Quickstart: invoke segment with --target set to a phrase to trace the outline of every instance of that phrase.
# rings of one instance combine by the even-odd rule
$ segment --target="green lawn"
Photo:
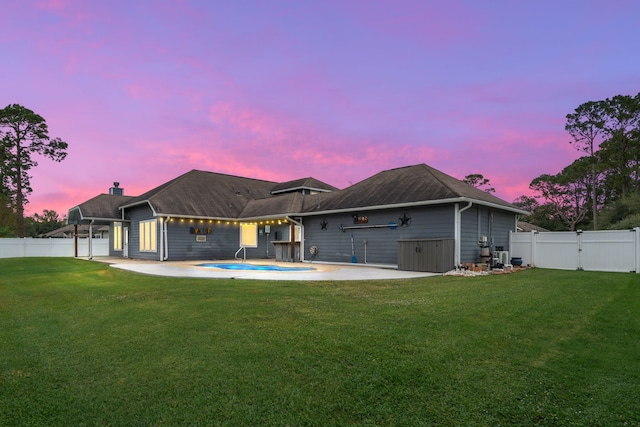
[[[477,277],[439,277],[394,281],[332,282],[286,282],[166,278],[138,275],[79,259],[0,259],[0,425],[78,426],[82,425],[375,426],[521,425],[640,426],[640,276],[635,274],[542,270],[530,270],[508,275]]]

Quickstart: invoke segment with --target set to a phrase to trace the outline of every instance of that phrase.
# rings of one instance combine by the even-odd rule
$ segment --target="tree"
[[[466,176],[462,181],[472,186],[480,189],[486,192],[491,193],[495,192],[495,188],[491,187],[490,181],[488,178],[484,178],[482,174],[471,174]]]
[[[604,132],[605,124],[605,119],[604,106],[603,102],[590,102],[582,103],[573,113],[566,116],[567,121],[565,127],[574,140],[569,142],[577,149],[586,153],[591,163],[591,192],[593,229],[597,229],[597,190],[596,155],[597,145],[600,141]]]
[[[563,231],[567,229],[566,225],[556,213],[556,208],[552,203],[547,202],[540,204],[537,198],[523,195],[514,200],[511,204],[526,211],[530,212],[530,214],[524,218],[527,222],[551,231]]]
[[[639,188],[640,176],[640,93],[634,97],[618,95],[602,102],[604,114],[606,119],[603,129],[605,139],[598,154],[608,169],[608,182],[612,187],[610,193],[615,198],[620,197],[624,198],[630,191],[637,192]]]
[[[31,193],[29,170],[39,164],[34,160],[33,155],[38,154],[58,162],[62,161],[66,157],[68,144],[59,138],[49,138],[48,127],[43,117],[18,104],[11,104],[0,111],[0,153],[3,161],[0,167],[0,177],[6,194],[16,212],[18,237],[24,237],[25,232],[24,223],[24,207],[28,202],[27,196]]]
[[[65,224],[64,219],[60,217],[56,211],[52,210],[48,210],[44,209],[42,214],[35,213],[32,218],[33,222],[33,236],[39,236],[55,230],[64,226]]]
[[[523,195],[521,195],[512,202],[512,206],[513,205],[532,214],[534,213],[537,208],[539,208],[540,204],[536,198]]]
[[[640,226],[640,222],[638,220],[640,217],[640,194],[631,194],[626,197],[616,200],[603,208],[601,212],[601,223],[603,229],[619,229],[632,228]]]
[[[534,179],[530,184],[530,188],[541,193],[542,196],[551,204],[554,214],[559,216],[571,231],[575,230],[576,225],[582,221],[586,216],[589,210],[588,206],[590,189],[590,160],[586,157],[582,157],[567,167],[560,173],[556,175],[552,175],[544,174]]]
[[[0,193],[0,237],[15,237],[17,229],[17,222],[15,212],[12,207],[9,198],[4,195],[5,194]]]

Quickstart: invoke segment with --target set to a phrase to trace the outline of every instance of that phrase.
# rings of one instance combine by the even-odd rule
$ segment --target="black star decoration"
[[[399,217],[400,225],[402,227],[408,227],[411,223],[411,217],[405,213],[403,213],[403,215]]]
[[[321,230],[326,230],[327,228],[328,223],[324,220],[322,220],[321,224],[320,222]]]

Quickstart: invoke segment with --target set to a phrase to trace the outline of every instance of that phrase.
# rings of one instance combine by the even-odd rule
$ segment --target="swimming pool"
[[[196,265],[200,267],[225,269],[226,270],[257,271],[274,271],[281,272],[304,271],[313,271],[317,269],[309,267],[286,267],[275,265],[265,264],[265,265],[242,263],[204,263]]]

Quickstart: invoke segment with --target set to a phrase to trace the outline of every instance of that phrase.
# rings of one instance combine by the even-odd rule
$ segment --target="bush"
[[[613,224],[609,224],[606,228],[610,230],[631,229],[636,227],[640,227],[640,212],[629,216]]]

